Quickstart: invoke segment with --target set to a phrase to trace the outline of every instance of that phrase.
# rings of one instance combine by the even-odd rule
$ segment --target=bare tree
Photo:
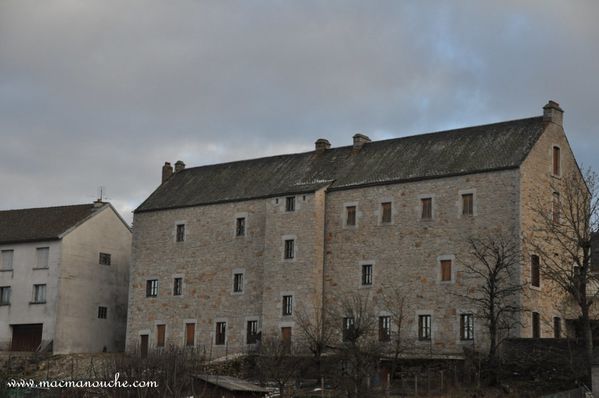
[[[473,304],[477,312],[476,316],[484,321],[489,335],[489,342],[488,361],[492,372],[496,371],[497,357],[497,349],[505,337],[509,336],[510,331],[520,323],[519,315],[524,309],[521,305],[518,296],[524,293],[524,285],[519,280],[519,275],[521,255],[517,241],[513,238],[501,232],[480,238],[468,238],[469,258],[462,260],[464,267],[464,279],[470,280],[464,284],[472,287],[466,295],[458,294]]]
[[[372,298],[367,294],[356,293],[344,297],[338,300],[338,305],[328,314],[332,319],[340,322],[342,334],[341,341],[335,348],[341,360],[342,367],[340,381],[348,396],[353,397],[368,396],[370,388],[369,378],[377,368],[382,352],[376,331],[378,319]]]
[[[301,368],[298,364],[299,358],[296,354],[296,346],[289,341],[274,337],[267,337],[262,339],[259,347],[254,355],[256,368],[262,381],[272,381],[276,383],[281,398],[292,396],[292,382],[296,379]]]
[[[382,302],[382,306],[389,315],[391,326],[388,336],[392,344],[392,354],[393,354],[391,370],[391,377],[394,377],[398,367],[400,354],[404,351],[405,347],[404,337],[402,333],[406,323],[406,314],[408,302],[407,296],[402,288],[397,286],[386,286],[381,290]]]
[[[551,181],[551,188],[553,192],[553,198],[551,202],[546,198],[538,198],[531,209],[535,220],[535,228],[526,240],[529,251],[533,252],[541,258],[541,274],[560,288],[576,304],[585,348],[587,367],[589,373],[593,350],[593,342],[591,324],[591,309],[599,294],[597,289],[598,275],[591,270],[592,236],[599,228],[599,179],[597,174],[590,169],[583,174],[576,169],[569,174]]]

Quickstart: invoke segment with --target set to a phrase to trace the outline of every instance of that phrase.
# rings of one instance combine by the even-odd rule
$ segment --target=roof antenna
[[[97,192],[97,198],[94,203],[97,204],[101,205],[105,200],[109,200],[110,198],[109,199],[106,195],[105,197],[106,189],[104,186],[99,186]]]

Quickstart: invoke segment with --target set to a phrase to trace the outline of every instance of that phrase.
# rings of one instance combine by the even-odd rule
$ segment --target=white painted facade
[[[51,349],[55,353],[118,351],[124,350],[128,292],[128,281],[131,239],[130,230],[111,206],[106,203],[90,216],[61,235],[58,240],[10,244],[0,244],[0,251],[13,250],[12,270],[0,263],[0,287],[10,287],[10,303],[0,304],[0,350],[10,350],[13,333],[13,325],[43,324],[41,349]],[[48,266],[43,268],[37,266],[37,248],[49,248]],[[45,302],[34,304],[34,288],[35,284],[46,284]],[[99,264],[99,253],[110,253],[111,265]],[[98,309],[101,305],[107,308],[106,319],[99,319]]]

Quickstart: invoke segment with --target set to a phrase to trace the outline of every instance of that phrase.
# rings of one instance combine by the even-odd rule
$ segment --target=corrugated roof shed
[[[315,151],[189,168],[176,173],[157,189],[138,207],[137,212],[185,207],[309,192],[328,186],[330,191],[369,185],[375,185],[481,172],[519,167],[545,128],[542,116],[505,122],[367,143],[357,152],[350,146],[334,148],[319,152]]]
[[[230,391],[237,392],[246,392],[267,393],[270,391],[267,389],[240,379],[228,376],[214,375],[201,374],[196,376],[196,378]]]
[[[60,235],[69,229],[85,219],[100,208],[96,208],[93,204],[83,204],[79,205],[11,210],[0,211],[0,243],[4,244],[59,239]]]

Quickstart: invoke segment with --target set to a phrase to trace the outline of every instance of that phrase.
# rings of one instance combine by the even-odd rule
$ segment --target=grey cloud
[[[0,2],[0,184],[12,187],[0,193],[0,208],[21,207],[90,201],[98,185],[106,185],[113,202],[123,211],[130,211],[156,187],[162,162],[183,159],[189,166],[308,149],[317,137],[326,137],[335,145],[348,145],[354,131],[363,131],[375,138],[384,138],[540,114],[542,105],[550,98],[558,100],[566,111],[566,128],[578,160],[599,170],[596,102],[599,49],[599,26],[593,21],[599,10],[596,2],[512,1],[492,4],[487,2],[310,1],[294,2],[268,1],[70,1],[38,2],[18,0]]]

